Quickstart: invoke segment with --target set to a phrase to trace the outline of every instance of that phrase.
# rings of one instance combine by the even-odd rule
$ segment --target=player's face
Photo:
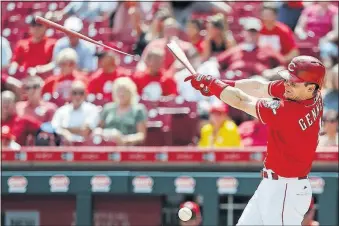
[[[208,33],[211,38],[214,38],[221,34],[221,30],[214,26],[213,24],[209,23],[207,25],[207,29]]]
[[[245,40],[247,43],[251,43],[256,44],[258,40],[259,36],[259,32],[258,32],[255,30],[247,30],[249,31],[245,31]]]
[[[59,63],[60,71],[61,69],[61,74],[66,75],[71,74],[75,68],[76,66],[75,62],[69,61],[63,61]]]
[[[312,96],[314,88],[312,91],[309,86],[305,86],[305,84],[303,83],[296,83],[288,81],[286,81],[284,82],[285,90],[284,96],[286,99],[295,100],[302,100],[309,99],[306,97]]]
[[[36,82],[26,82],[28,83],[24,84],[24,88],[26,93],[28,97],[28,98],[32,98],[35,99],[40,98],[41,90],[41,85]]]
[[[82,88],[73,88],[71,91],[72,98],[72,102],[75,106],[79,106],[85,99],[85,90]]]

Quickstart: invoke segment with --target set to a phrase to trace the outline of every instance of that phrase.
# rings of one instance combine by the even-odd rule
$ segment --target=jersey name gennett
[[[308,128],[313,125],[313,124],[317,119],[319,115],[323,108],[321,101],[318,101],[314,107],[312,108],[310,112],[306,114],[303,118],[299,119],[299,124],[302,130],[304,131]]]

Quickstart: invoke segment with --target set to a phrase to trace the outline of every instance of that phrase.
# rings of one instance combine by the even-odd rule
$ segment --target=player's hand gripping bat
[[[183,51],[180,47],[175,41],[171,41],[171,42],[167,44],[167,46],[176,58],[189,70],[192,75],[198,74],[197,73],[191,64]]]
[[[94,44],[114,51],[119,53],[131,56],[134,56],[132,55],[127,53],[111,47],[104,44],[98,41],[96,41],[86,36],[79,33],[66,28],[63,26],[51,21],[46,19],[39,16],[36,16],[35,19],[36,22],[44,25],[55,29],[63,32],[67,34],[68,35],[76,37],[84,40]]]

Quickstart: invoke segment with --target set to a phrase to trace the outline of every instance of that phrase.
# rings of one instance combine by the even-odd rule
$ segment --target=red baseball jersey
[[[111,73],[105,73],[100,69],[93,73],[90,78],[89,81],[87,91],[88,89],[88,93],[97,94],[101,93],[102,95],[103,93],[104,99],[112,100],[112,91],[113,83],[117,78],[125,76],[129,76],[132,74],[130,70],[120,67],[119,66],[116,70]]]
[[[7,126],[12,129],[11,130],[13,134],[16,138],[16,142],[21,145],[25,145],[27,140],[28,135],[35,135],[35,133],[39,130],[41,123],[41,122],[31,117],[26,116],[24,117],[20,117],[16,115],[15,115],[6,120],[1,120],[1,125],[3,126]]]
[[[273,98],[273,100],[260,99],[257,103],[256,107],[257,115],[260,121],[268,125],[268,134],[267,155],[264,164],[266,168],[272,170],[279,175],[285,177],[299,177],[306,176],[310,171],[317,147],[323,111],[323,102],[320,93],[314,98],[303,101],[295,101],[287,100],[284,96],[285,89],[284,85],[284,81],[281,80],[270,83],[269,88],[269,93]]]
[[[53,50],[56,40],[54,39],[49,38],[45,37],[41,42],[37,43],[32,42],[32,38],[21,40],[19,41],[15,49],[13,54],[12,61],[17,62],[19,65],[24,67],[25,69],[39,65],[43,65],[47,64],[52,61]]]

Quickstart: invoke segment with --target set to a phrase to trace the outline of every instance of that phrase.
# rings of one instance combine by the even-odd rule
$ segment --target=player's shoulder
[[[95,71],[91,74],[89,78],[89,82],[91,82],[99,79],[101,76],[103,72],[102,69],[99,69]]]

